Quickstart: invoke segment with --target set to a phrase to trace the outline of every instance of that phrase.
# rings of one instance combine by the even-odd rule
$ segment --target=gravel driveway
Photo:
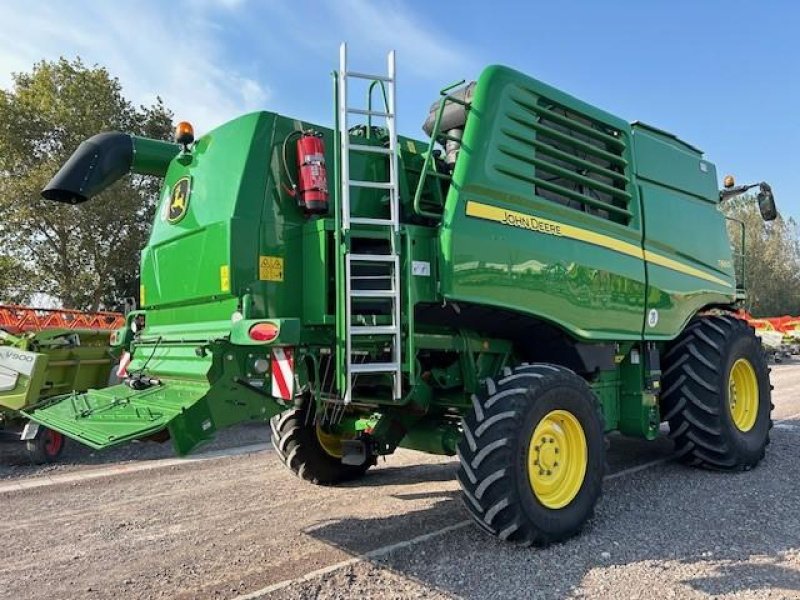
[[[454,479],[455,461],[403,450],[380,464],[360,484],[329,488],[312,487],[287,474],[270,450],[231,456],[211,455],[197,462],[173,461],[169,447],[142,444],[98,455],[75,448],[65,464],[43,470],[23,463],[0,466],[1,484],[38,481],[39,488],[0,492],[4,518],[0,523],[4,559],[0,562],[0,587],[7,598],[381,598],[800,598],[800,364],[782,364],[773,368],[776,425],[766,460],[750,473],[724,474],[693,470],[669,462],[670,444],[665,440],[650,444],[614,437],[611,443],[611,471],[595,516],[581,537],[543,549],[520,549],[497,542],[466,522]],[[215,447],[234,447],[266,441],[266,427],[251,425],[226,432]],[[139,470],[119,475],[111,471],[120,461]],[[62,484],[63,476],[94,477]]]

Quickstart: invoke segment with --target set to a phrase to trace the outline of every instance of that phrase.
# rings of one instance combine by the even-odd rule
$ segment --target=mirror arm
[[[748,185],[742,185],[726,189],[720,190],[720,201],[724,201],[741,194],[746,192],[755,187],[761,187],[763,190],[765,185],[767,189],[770,189],[768,185],[764,182]]]

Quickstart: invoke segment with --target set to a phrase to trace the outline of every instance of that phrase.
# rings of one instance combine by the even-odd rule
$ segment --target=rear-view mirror
[[[765,183],[761,183],[759,192],[757,195],[758,204],[761,215],[764,221],[773,221],[777,216],[777,211],[774,196],[770,186]]]

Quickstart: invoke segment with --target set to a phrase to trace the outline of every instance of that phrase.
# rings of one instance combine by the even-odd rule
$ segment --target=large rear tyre
[[[768,364],[759,340],[746,322],[731,316],[715,315],[696,318],[664,354],[661,399],[663,419],[669,422],[670,436],[674,441],[677,455],[682,462],[695,466],[719,470],[746,470],[752,468],[764,457],[771,427],[771,389]]]
[[[66,444],[66,439],[64,435],[60,433],[44,427],[40,426],[37,435],[32,439],[26,441],[26,448],[30,461],[35,464],[45,464],[57,462],[61,455]]]
[[[554,365],[537,364],[508,369],[498,381],[487,379],[481,393],[472,396],[473,406],[463,420],[464,434],[458,446],[460,465],[457,476],[463,492],[464,504],[476,523],[488,532],[505,540],[524,545],[541,545],[566,539],[576,534],[591,516],[600,495],[605,466],[604,423],[599,401],[584,380],[571,371]]]
[[[291,409],[272,418],[270,422],[272,445],[282,462],[289,470],[302,479],[318,485],[331,485],[360,478],[374,463],[374,459],[358,466],[346,465],[342,463],[341,436],[316,422],[315,415],[315,402],[307,399],[302,407]]]

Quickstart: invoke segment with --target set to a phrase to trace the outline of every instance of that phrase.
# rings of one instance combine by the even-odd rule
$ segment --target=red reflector
[[[131,364],[131,357],[130,353],[126,351],[123,354],[120,360],[116,373],[118,377],[123,379],[128,377],[127,367]]]
[[[258,323],[250,328],[249,332],[249,336],[252,340],[257,341],[270,342],[277,338],[279,332],[279,328],[277,325],[270,323]]]
[[[293,352],[293,348],[279,348],[272,349],[271,371],[272,377],[272,395],[283,400],[290,400],[293,398],[294,384],[294,373]]]

